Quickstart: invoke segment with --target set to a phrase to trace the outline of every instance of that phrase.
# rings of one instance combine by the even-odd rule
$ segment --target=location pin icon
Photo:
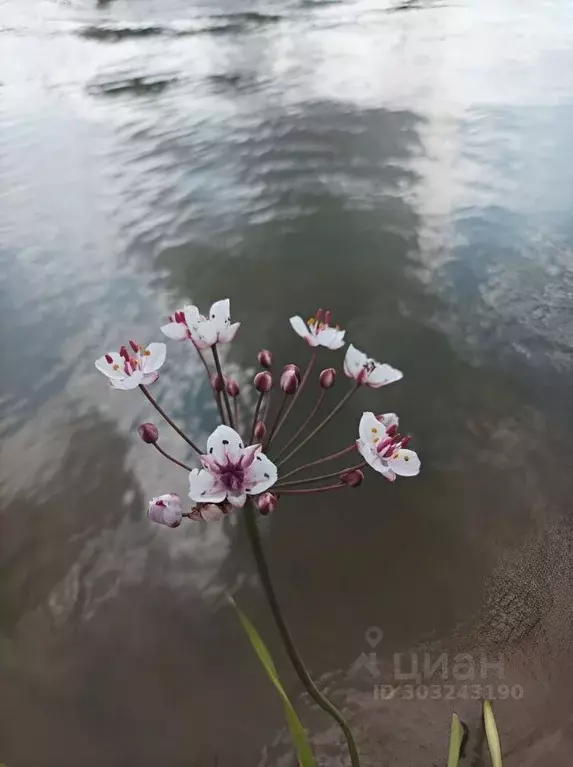
[[[375,626],[370,626],[365,632],[365,639],[369,646],[373,649],[379,644],[383,637],[383,631],[379,627]]]

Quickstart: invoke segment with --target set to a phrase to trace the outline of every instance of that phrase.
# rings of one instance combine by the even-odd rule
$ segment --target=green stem
[[[262,545],[252,504],[249,502],[244,509],[244,513],[247,532],[261,582],[272,613],[287,654],[301,682],[308,693],[322,709],[332,717],[340,727],[346,740],[352,767],[360,767],[360,761],[355,741],[351,730],[343,716],[338,710],[318,689],[306,668],[297,650],[283,616],[278,602]]]
[[[228,395],[226,389],[225,383],[216,343],[211,347],[212,351],[217,373],[220,379],[222,386],[222,393],[225,404],[229,424],[234,430],[235,426]]]

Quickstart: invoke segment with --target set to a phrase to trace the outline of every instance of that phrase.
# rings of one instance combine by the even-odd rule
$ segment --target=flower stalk
[[[345,738],[349,753],[352,767],[361,767],[357,747],[351,730],[342,714],[320,691],[311,677],[297,649],[283,615],[277,598],[259,533],[253,506],[249,502],[244,509],[245,527],[263,589],[282,641],[288,656],[304,688],[316,703],[337,722]]]

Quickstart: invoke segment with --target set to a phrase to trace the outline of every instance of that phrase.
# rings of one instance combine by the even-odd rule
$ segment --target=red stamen
[[[331,312],[332,311],[328,310],[325,312],[324,323],[326,326],[330,325],[331,317]]]
[[[106,362],[108,362],[108,364],[112,364],[113,363],[113,359],[111,355],[110,354],[106,354],[105,357]]]
[[[397,428],[396,424],[393,424],[387,428],[386,432],[387,436],[392,437],[396,434],[397,430]]]
[[[321,323],[323,314],[323,311],[320,307],[316,312],[315,317],[315,321],[317,326]]]
[[[139,351],[139,347],[137,343],[136,345],[136,342],[132,340],[129,340],[129,343],[133,351],[137,353]]]
[[[384,458],[388,458],[392,456],[395,451],[395,445],[391,444],[382,454],[383,459]]]
[[[129,354],[125,346],[122,346],[120,349],[119,354],[127,361],[125,362],[129,361]]]
[[[392,444],[392,439],[388,437],[384,439],[380,441],[380,442],[376,447],[377,452],[380,453],[388,448],[388,446]]]
[[[401,442],[401,447],[403,448],[407,446],[411,439],[411,435],[408,435],[404,437]]]
[[[166,505],[164,501],[160,499],[158,499],[155,503],[155,505],[161,507],[165,507]]]

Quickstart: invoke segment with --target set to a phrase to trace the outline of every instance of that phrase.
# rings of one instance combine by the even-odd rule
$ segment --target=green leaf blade
[[[459,717],[455,713],[452,715],[448,756],[447,767],[458,767],[460,757],[460,753],[464,735],[464,731]]]
[[[281,683],[271,656],[254,626],[240,609],[232,598],[229,598],[237,613],[242,626],[250,641],[252,646],[269,678],[275,687],[283,702],[286,718],[299,761],[300,767],[316,767],[316,763],[312,752],[306,731],[303,726]]]
[[[492,767],[502,767],[502,756],[501,745],[498,731],[494,716],[491,701],[485,700],[483,706],[483,713],[486,736],[492,763]]]

